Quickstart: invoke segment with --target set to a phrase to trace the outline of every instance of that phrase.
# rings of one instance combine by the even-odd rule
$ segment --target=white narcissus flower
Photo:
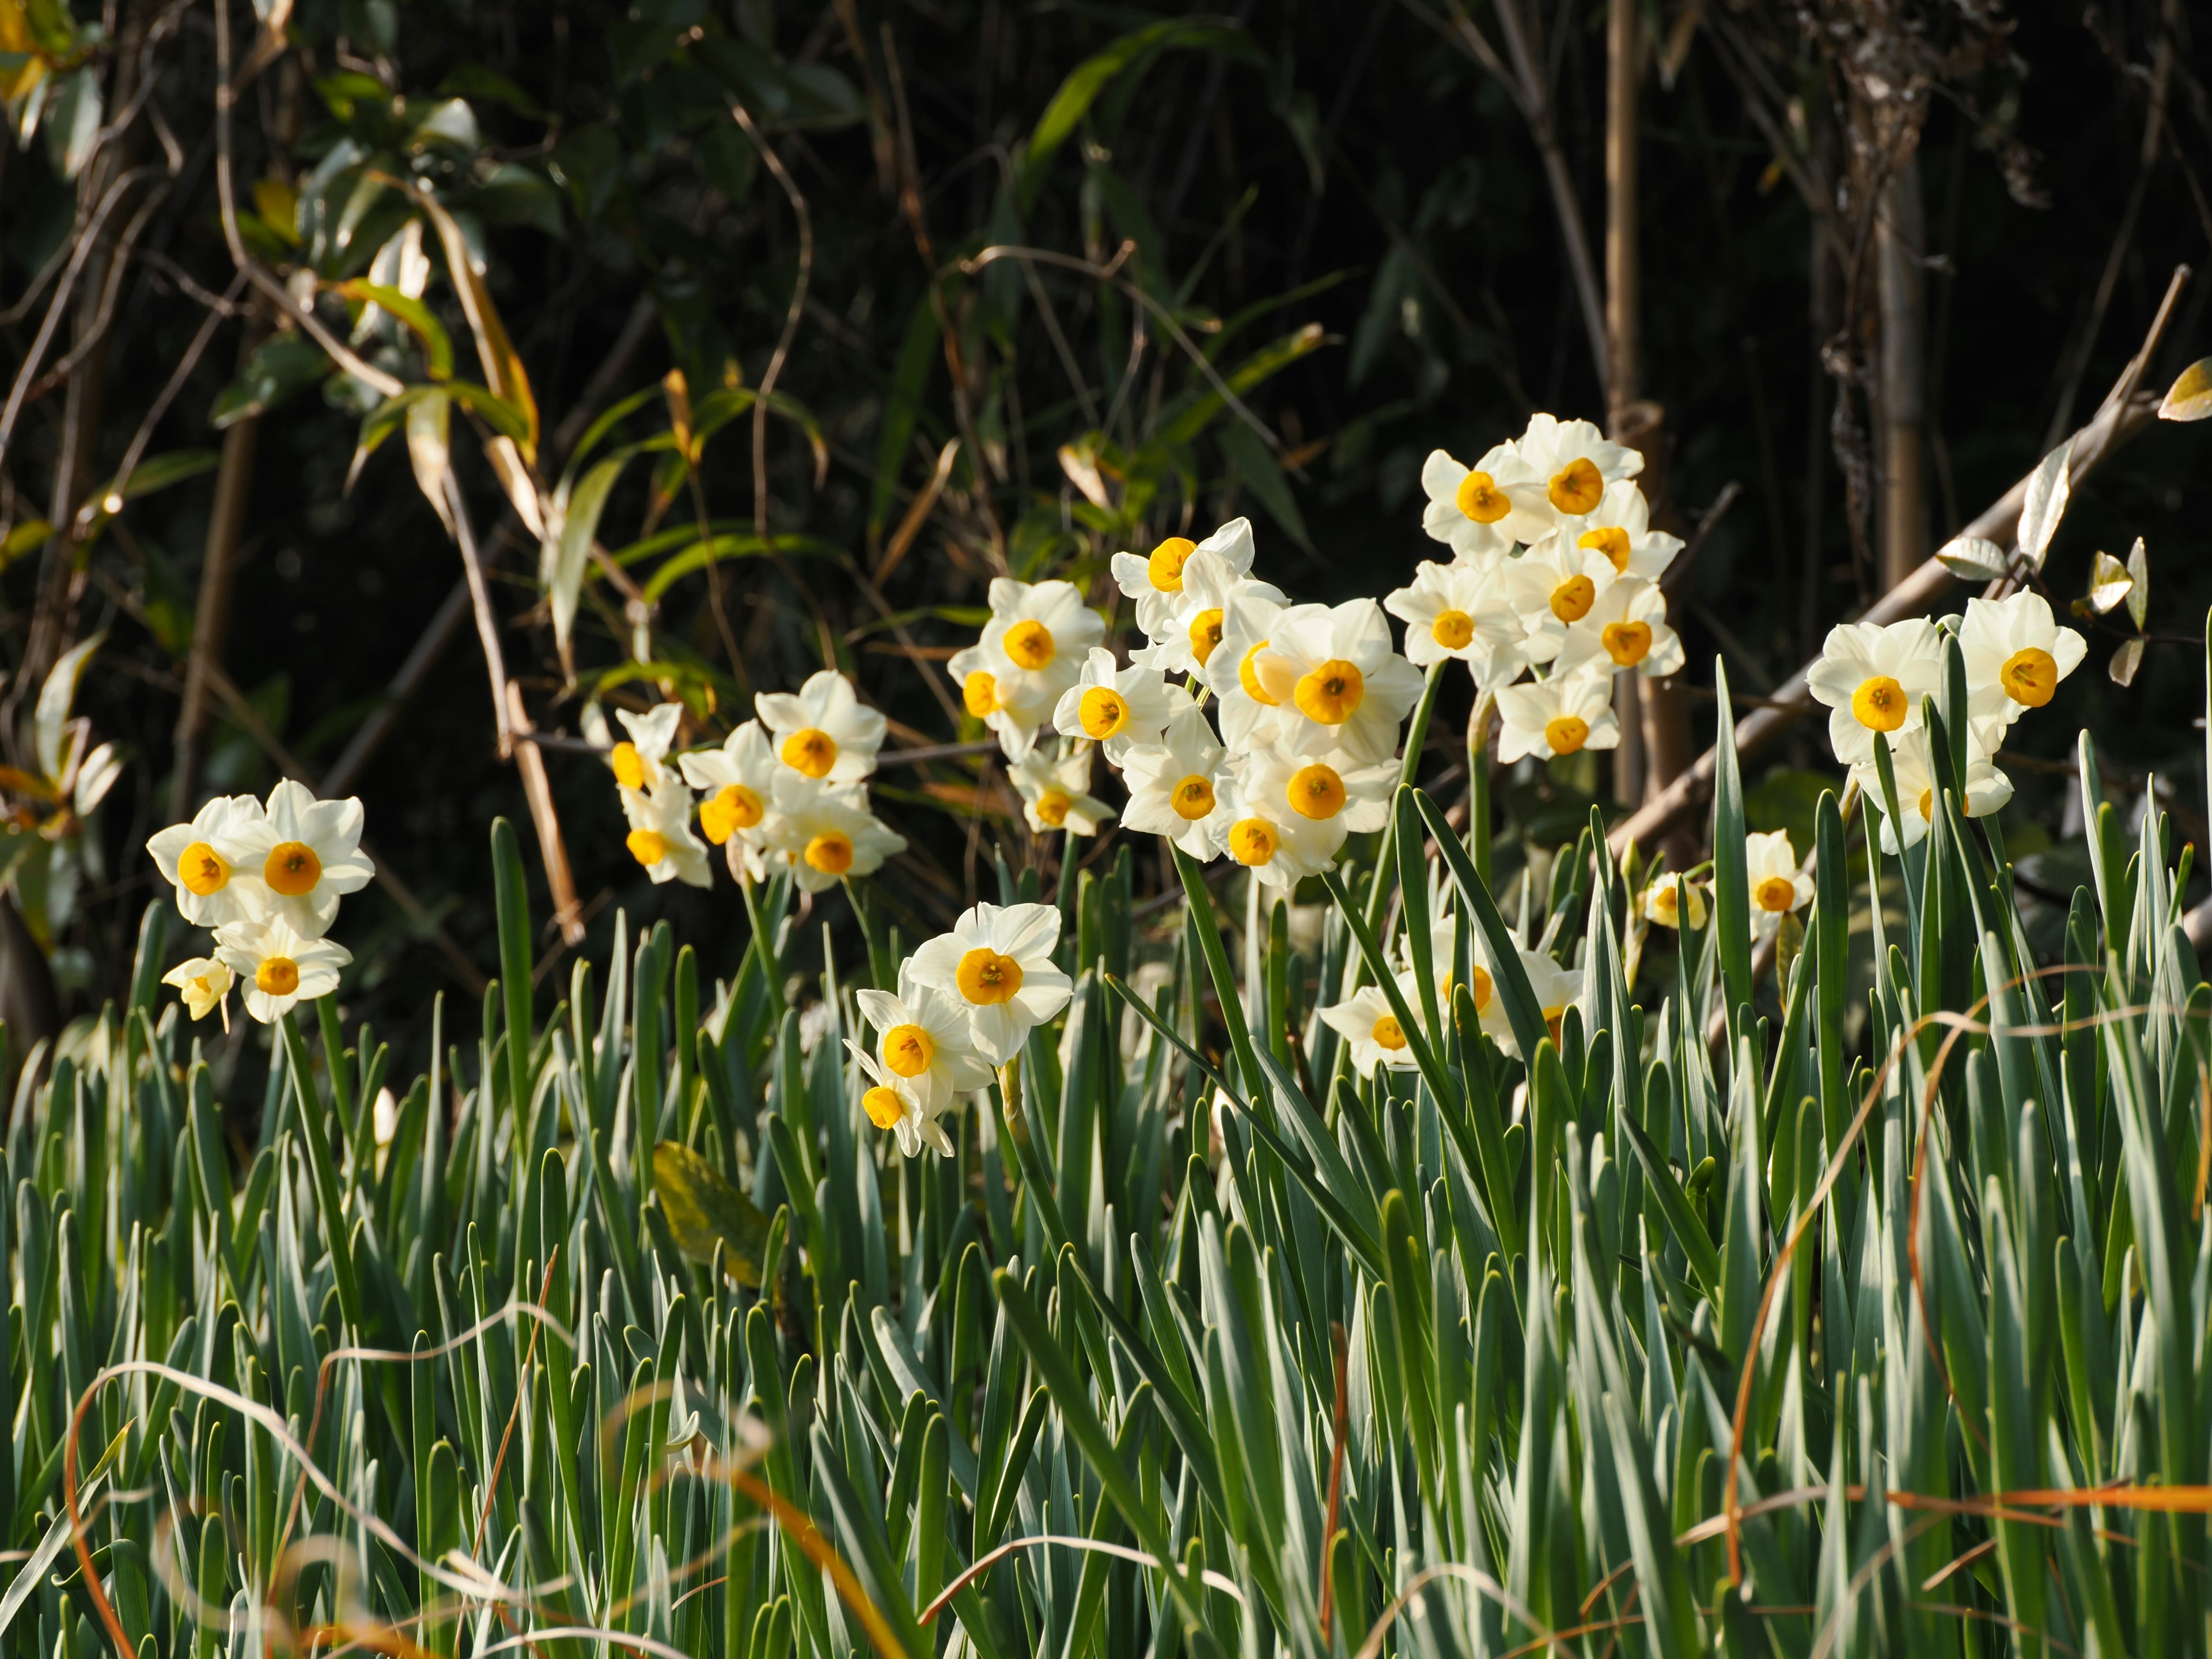
[[[1079,836],[1092,836],[1114,814],[1111,807],[1087,793],[1092,767],[1091,750],[1086,746],[1055,762],[1036,752],[1008,766],[1009,775],[1024,803],[1024,817],[1032,832],[1041,834],[1059,830]]]
[[[1295,751],[1276,745],[1239,757],[1224,806],[1227,814],[1226,851],[1268,886],[1290,887],[1330,867],[1349,832],[1378,830],[1388,821],[1389,794],[1396,781],[1396,767],[1386,763],[1361,768],[1339,751]]]
[[[1450,545],[1458,562],[1483,566],[1510,552],[1518,530],[1533,529],[1539,534],[1550,526],[1543,483],[1510,443],[1494,447],[1469,469],[1441,449],[1432,451],[1424,464],[1420,479],[1427,501],[1422,520],[1424,531],[1433,539]]]
[[[1317,605],[1288,605],[1259,592],[1242,592],[1232,598],[1224,608],[1222,638],[1207,666],[1199,675],[1219,703],[1218,724],[1223,741],[1239,753],[1269,742],[1297,720],[1294,710],[1289,716],[1259,678],[1258,665],[1275,629],[1287,620],[1326,615],[1327,607]]]
[[[1648,678],[1665,678],[1680,670],[1686,655],[1679,636],[1667,623],[1667,601],[1656,584],[1638,577],[1622,577],[1602,592],[1581,620],[1568,627],[1551,672],[1557,676],[1590,671],[1607,675],[1630,669]]]
[[[977,1050],[992,1065],[1005,1065],[1018,1054],[1030,1030],[1056,1014],[1072,995],[1071,981],[1052,960],[1062,920],[1058,908],[1036,902],[1004,907],[984,903],[963,912],[951,932],[926,942],[908,963],[914,983],[943,992],[967,1012]]]
[[[862,788],[809,778],[787,769],[776,782],[767,841],[769,848],[783,860],[803,891],[822,892],[847,877],[872,875],[891,856],[904,850],[908,842],[874,817]]]
[[[1528,754],[1548,758],[1589,748],[1602,750],[1618,746],[1621,735],[1612,708],[1610,675],[1579,674],[1504,688],[1496,694],[1502,726],[1498,753],[1500,763],[1511,763]]]
[[[1577,533],[1603,501],[1607,487],[1616,481],[1634,477],[1643,470],[1643,457],[1638,453],[1607,441],[1593,423],[1580,420],[1561,422],[1549,414],[1534,414],[1527,429],[1513,446],[1521,459],[1544,483],[1544,504],[1553,524]]]
[[[857,781],[873,772],[886,730],[885,715],[860,704],[850,682],[839,672],[827,668],[810,676],[798,693],[758,693],[755,699],[756,714],[771,735],[774,751],[783,764],[808,777],[841,783]]]
[[[1564,646],[1569,629],[1587,618],[1620,577],[1602,551],[1579,548],[1555,536],[1501,565],[1498,572],[1503,596],[1520,617],[1527,637],[1522,650],[1531,663],[1552,662]]]
[[[1936,806],[1934,775],[1930,762],[1928,731],[1924,726],[1891,742],[1893,776],[1896,786],[1901,824],[1890,823],[1876,763],[1871,759],[1850,769],[1864,797],[1881,811],[1882,848],[1894,857],[1900,850],[1898,830],[1902,829],[1902,847],[1916,846],[1927,835]],[[2008,777],[1970,740],[1962,811],[1965,817],[1976,817],[1999,811],[2010,800],[2014,787]]]
[[[1807,674],[1808,690],[1816,700],[1831,708],[1830,737],[1837,760],[1850,767],[1871,759],[1875,732],[1892,736],[1921,729],[1923,697],[1938,694],[1942,674],[1942,638],[1932,622],[1917,617],[1887,624],[1845,623],[1833,627],[1824,643],[1821,659]]]
[[[692,799],[690,790],[673,776],[665,774],[659,786],[649,791],[622,787],[618,792],[629,829],[624,845],[656,885],[676,878],[702,889],[711,885],[712,878],[705,848],[690,826]]]
[[[1770,937],[1778,928],[1782,917],[1802,908],[1812,900],[1816,887],[1813,875],[1801,869],[1786,829],[1747,835],[1745,854],[1753,935],[1759,940]]]
[[[260,803],[249,795],[214,798],[204,804],[189,823],[171,826],[153,836],[146,844],[163,878],[175,886],[177,906],[187,923],[209,927],[259,918],[268,913],[270,897],[262,878],[263,857],[257,855],[258,840],[252,833],[265,815]]]
[[[230,967],[216,958],[194,957],[179,964],[164,975],[162,982],[178,989],[191,1018],[198,1022],[216,1009],[222,1008],[224,1030],[228,1030],[227,998],[236,977]]]
[[[1162,835],[1194,859],[1206,862],[1222,852],[1228,820],[1221,801],[1229,784],[1224,749],[1216,739],[1202,710],[1194,707],[1183,709],[1170,722],[1158,744],[1130,750],[1123,757],[1123,781],[1130,797],[1121,816],[1123,830]]]
[[[872,1084],[862,1094],[861,1104],[872,1124],[894,1133],[901,1156],[912,1158],[927,1145],[941,1156],[951,1156],[955,1149],[939,1119],[940,1113],[911,1082],[892,1073],[863,1051],[854,1048],[855,1059]]]
[[[1090,652],[1077,683],[1063,693],[1053,714],[1054,727],[1063,736],[1099,744],[1109,762],[1119,765],[1131,747],[1158,742],[1162,730],[1180,709],[1191,706],[1189,693],[1163,680],[1158,671],[1140,664],[1117,670],[1112,652],[1097,647]]]
[[[1300,608],[1275,620],[1267,645],[1252,660],[1257,683],[1291,723],[1284,740],[1298,750],[1339,748],[1356,764],[1383,762],[1395,754],[1400,725],[1421,696],[1425,677],[1393,649],[1385,615],[1373,599],[1355,599],[1334,607]]]
[[[1146,558],[1122,551],[1113,556],[1109,568],[1121,592],[1135,601],[1135,620],[1148,639],[1157,644],[1188,627],[1177,622],[1189,573],[1187,567],[1193,556],[1202,554],[1201,567],[1216,562],[1231,580],[1247,575],[1254,562],[1255,549],[1249,520],[1241,517],[1224,524],[1200,543],[1178,535],[1164,538]]]
[[[1439,1010],[1448,1010],[1453,988],[1453,958],[1455,947],[1455,921],[1449,913],[1433,917],[1430,929],[1430,950]],[[1490,981],[1479,930],[1470,930],[1471,968],[1479,1008],[1489,994]],[[1407,933],[1398,940],[1398,957],[1402,972],[1411,975],[1414,971],[1409,921]],[[1413,1005],[1418,1008],[1418,979],[1406,993]]]
[[[1561,967],[1549,954],[1516,946],[1521,964],[1553,1044],[1560,1041],[1565,1012],[1581,1000],[1584,975]],[[1486,1003],[1477,998],[1481,1027],[1509,1057],[1522,1058],[1501,997],[1493,994]]]
[[[349,952],[332,941],[301,932],[282,915],[263,921],[233,923],[215,931],[216,957],[243,981],[243,1000],[248,1013],[258,1022],[274,1024],[301,1000],[313,1000],[336,991],[339,969],[351,962]]]
[[[627,740],[615,743],[608,753],[608,763],[621,788],[643,790],[659,786],[665,775],[663,762],[673,743],[684,711],[681,702],[671,702],[659,704],[643,714],[617,708],[617,717],[629,735]]]
[[[1362,986],[1348,1001],[1320,1009],[1322,1020],[1350,1043],[1351,1065],[1354,1072],[1364,1076],[1380,1066],[1410,1071],[1417,1065],[1408,1037],[1394,1012],[1385,992],[1376,985]],[[1410,974],[1398,975],[1397,985],[1411,1008],[1419,1007],[1418,983]]]
[[[1634,576],[1656,582],[1684,544],[1680,538],[1649,528],[1649,506],[1638,483],[1625,477],[1607,484],[1597,505],[1586,515],[1552,533],[1583,550],[1603,552],[1620,576]]]
[[[2080,632],[2057,624],[2047,600],[2034,591],[2023,591],[2001,599],[1969,599],[1959,638],[1967,681],[1970,719],[1988,729],[1988,745],[2025,711],[2048,704],[2060,682],[2081,665],[2087,646]]]
[[[1465,662],[1479,687],[1513,678],[1526,664],[1520,648],[1526,635],[1517,612],[1505,602],[1493,568],[1424,562],[1418,567],[1413,584],[1393,592],[1383,601],[1386,611],[1407,623],[1403,653],[1414,666],[1425,669],[1446,658]]]
[[[1000,689],[1011,671],[996,654],[978,645],[959,650],[949,659],[948,669],[960,687],[963,708],[998,738],[1004,756],[1012,762],[1027,756],[1034,746],[1036,728],[1042,718],[1032,707],[1018,707],[1002,701]]]
[[[304,934],[313,937],[325,932],[337,913],[340,896],[363,889],[374,875],[373,866],[358,848],[365,816],[359,799],[320,802],[305,785],[289,778],[278,783],[270,795],[263,815],[246,826],[238,842],[247,860],[255,866],[268,896],[267,914],[283,918]]]
[[[1131,660],[1168,676],[1191,675],[1206,680],[1216,651],[1221,642],[1231,603],[1248,595],[1280,605],[1285,597],[1279,589],[1240,571],[1228,561],[1202,546],[1193,552],[1182,568],[1182,586],[1157,614],[1162,630],[1131,653]]]
[[[957,1094],[987,1087],[992,1078],[990,1065],[975,1050],[970,1023],[964,1011],[941,992],[915,984],[908,964],[902,964],[896,994],[866,988],[854,993],[860,1011],[878,1036],[877,1057],[882,1067],[917,1092],[931,1111],[939,1110]],[[856,1055],[863,1051],[848,1041]]]
[[[1060,697],[1079,676],[1089,650],[1103,642],[1103,617],[1083,604],[1079,591],[1064,580],[1030,584],[999,577],[989,585],[988,600],[992,614],[971,659],[965,652],[953,659],[953,672],[961,677],[964,701],[972,714],[987,704],[979,718],[1003,713],[1007,724],[995,726],[1010,758],[1019,758],[1036,727],[1048,721]],[[978,673],[989,675],[988,683],[975,680]],[[1019,732],[1010,738],[1008,726]]]
[[[699,829],[708,842],[724,847],[733,877],[760,879],[763,872],[759,855],[769,837],[775,781],[783,769],[760,721],[749,720],[732,731],[719,748],[687,753],[678,758],[685,783],[700,792]]]
[[[1468,992],[1480,1025],[1511,1053],[1510,1032],[1502,1003],[1498,1000],[1488,945],[1480,928],[1469,928]],[[1453,958],[1455,948],[1455,921],[1449,914],[1432,920],[1431,930],[1431,948],[1440,1012],[1448,1012],[1454,994]],[[1410,948],[1401,947],[1401,959],[1411,974]],[[1409,1002],[1418,988],[1418,981],[1408,993]],[[1524,966],[1531,954],[1523,952]]]
[[[1680,928],[1681,890],[1686,887],[1688,899],[1689,924],[1692,928],[1703,928],[1709,913],[1704,888],[1697,883],[1683,883],[1678,887],[1679,877],[1670,871],[1656,876],[1644,891],[1641,912],[1648,921],[1672,929]]]

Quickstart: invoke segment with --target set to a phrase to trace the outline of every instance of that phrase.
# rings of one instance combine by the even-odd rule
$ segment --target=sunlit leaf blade
[[[1936,559],[1961,580],[1985,581],[2003,576],[2008,563],[2004,550],[1992,541],[1979,537],[1960,537],[1950,541],[1936,554]]]
[[[2192,422],[2212,416],[2212,358],[2205,358],[2191,364],[2174,381],[2160,404],[2158,413],[2162,420]]]
[[[717,1242],[726,1245],[726,1262],[742,1284],[757,1285],[760,1255],[767,1237],[769,1218],[701,1155],[678,1142],[662,1141],[654,1146],[652,1160],[653,1188],[680,1249],[696,1261],[711,1261]]]
[[[2146,642],[2141,636],[2124,641],[2115,651],[2108,665],[2108,675],[2112,682],[2123,687],[2130,686],[2141,665]]]
[[[2149,589],[2149,575],[2144,540],[2138,536],[2130,551],[2126,568],[2132,583],[2126,596],[2129,613],[2138,630],[2143,630],[2147,624]]]
[[[2070,438],[2045,458],[2027,482],[2017,533],[2017,546],[2030,565],[2039,569],[2067,507],[2070,489],[2070,464],[2074,439]]]
[[[2126,565],[2100,550],[2094,556],[2087,603],[2090,610],[2099,614],[2107,613],[2129,595],[2134,579]]]

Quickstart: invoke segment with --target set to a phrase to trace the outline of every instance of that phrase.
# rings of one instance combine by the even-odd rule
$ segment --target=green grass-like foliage
[[[542,1009],[514,835],[494,830],[505,983],[404,1099],[388,1148],[370,1125],[387,1057],[367,1031],[283,1027],[251,1147],[235,1140],[177,1014],[153,1001],[161,928],[149,912],[134,1000],[15,1108],[1,1246],[12,1297],[0,1387],[15,1431],[0,1468],[7,1654],[324,1652],[982,1656],[1619,1654],[2167,1653],[2204,1650],[2212,1225],[2203,1212],[2208,988],[2178,920],[2163,817],[2124,846],[2084,750],[2081,781],[2098,882],[2074,896],[2063,965],[2032,959],[1996,825],[1945,810],[1900,864],[1821,801],[1817,898],[1778,998],[1769,969],[1709,933],[1683,937],[1676,994],[1649,1018],[1623,977],[1626,883],[1593,826],[1519,921],[1588,968],[1586,998],[1547,1031],[1477,866],[1433,802],[1404,789],[1385,847],[1418,916],[1455,896],[1455,990],[1399,1011],[1418,1068],[1355,1082],[1310,1009],[1388,949],[1396,915],[1368,866],[1345,869],[1318,948],[1293,956],[1281,908],[1224,936],[1196,867],[1166,983],[1136,1018],[1129,862],[1062,890],[1073,1003],[1028,1046],[1012,1095],[963,1112],[958,1157],[900,1161],[864,1118],[837,1030],[804,1053],[775,951],[713,988],[662,926]],[[1741,923],[1741,789],[1729,762],[1717,780],[1716,928]],[[1471,951],[1492,960],[1526,1067],[1480,1036],[1467,987]],[[1846,1048],[1853,895],[1874,941],[1871,1008]],[[1907,925],[1863,905],[1870,872],[1902,889]],[[784,893],[769,889],[759,912],[788,946]],[[1210,1160],[1207,1097],[1230,1095]]]

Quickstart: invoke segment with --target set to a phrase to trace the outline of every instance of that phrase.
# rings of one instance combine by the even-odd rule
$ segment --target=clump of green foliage
[[[1548,1029],[1476,856],[1410,784],[1371,858],[1336,877],[1318,943],[1296,951],[1280,902],[1229,940],[1196,866],[1163,954],[1131,906],[1129,856],[1061,893],[1073,1001],[958,1122],[957,1157],[902,1161],[866,1126],[842,1035],[858,1027],[838,967],[808,1017],[786,1000],[788,892],[773,885],[736,980],[702,987],[694,952],[657,926],[548,1010],[531,989],[531,927],[514,833],[492,831],[502,971],[474,1032],[393,1099],[383,1048],[321,1000],[316,1032],[282,1024],[261,1101],[225,1103],[156,987],[164,912],[149,910],[130,1002],[18,1100],[7,1139],[9,1456],[0,1456],[0,1520],[19,1555],[0,1607],[5,1653],[491,1652],[1146,1654],[2201,1651],[2206,1402],[2206,983],[2179,919],[2166,817],[2147,812],[2131,849],[2082,750],[2094,883],[2074,894],[2062,963],[2039,968],[2019,921],[1999,823],[1957,810],[1963,670],[1952,646],[1949,696],[1926,704],[1942,794],[1926,838],[1890,859],[1826,795],[1816,808],[1818,899],[1771,985],[1749,951],[1742,793],[1723,720],[1711,928],[1685,934],[1675,992],[1648,1021],[1623,971],[1628,882],[1595,823],[1540,890],[1523,878],[1518,935],[1585,968],[1585,994]],[[1386,964],[1401,916],[1441,914],[1450,895],[1455,964],[1486,953],[1526,1066],[1481,1033],[1462,970],[1442,1006],[1412,1006]],[[1419,1066],[1336,1083],[1307,987],[1343,982],[1349,963],[1388,987]],[[1850,928],[1871,890],[1872,996],[1854,1049]],[[1416,985],[1443,975],[1415,926]]]

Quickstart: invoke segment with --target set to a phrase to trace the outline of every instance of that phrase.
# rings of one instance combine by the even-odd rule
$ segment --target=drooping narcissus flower
[[[1850,778],[1882,817],[1881,843],[1885,851],[1896,857],[1901,848],[1915,847],[1927,835],[1936,809],[1936,778],[1929,755],[1929,732],[1924,726],[1892,741],[1892,769],[1899,806],[1899,823],[1891,823],[1876,763],[1870,760],[1851,768]],[[1971,725],[1962,815],[1971,818],[1997,811],[2010,800],[2014,787],[2010,780],[1980,748],[1978,736],[1984,728]]]
[[[916,983],[910,962],[902,965],[896,993],[865,988],[854,992],[860,1012],[878,1035],[878,1060],[884,1069],[916,1092],[929,1112],[941,1111],[956,1096],[987,1086],[991,1079],[990,1064],[975,1048],[971,1024],[963,1008],[944,993]]]
[[[943,993],[967,1012],[976,1051],[994,1065],[1004,1065],[1018,1053],[1030,1030],[1056,1014],[1073,994],[1069,977],[1051,960],[1062,920],[1057,908],[1032,902],[1004,907],[982,902],[961,914],[951,930],[927,942],[915,951],[909,963],[913,982]]]
[[[684,710],[681,702],[666,702],[642,713],[617,708],[617,718],[629,735],[625,740],[615,742],[607,752],[607,762],[620,787],[641,792],[659,787],[665,776],[664,762],[675,739]],[[586,718],[587,735],[595,725]],[[596,722],[597,728],[604,729],[604,719]]]
[[[1086,745],[1055,761],[1035,751],[1008,766],[1008,775],[1023,802],[1026,823],[1034,834],[1060,831],[1083,836],[1093,836],[1115,813],[1110,806],[1088,793],[1092,768],[1092,753]]]
[[[852,1052],[870,1084],[861,1095],[863,1110],[876,1127],[892,1133],[901,1157],[915,1158],[926,1145],[941,1156],[951,1157],[956,1150],[940,1119],[942,1109],[933,1109],[911,1080],[900,1076],[855,1046]]]
[[[302,1000],[314,1000],[337,990],[339,969],[352,961],[349,952],[333,941],[300,932],[285,916],[275,915],[264,920],[235,922],[216,930],[216,959],[241,981],[243,1002],[250,1016],[262,1024],[275,1024]]]
[[[629,829],[624,844],[655,885],[676,879],[696,887],[709,887],[712,878],[704,846],[691,827],[692,794],[677,776],[664,770],[656,784],[649,789],[619,788],[620,799]]]
[[[220,1007],[225,1030],[228,1030],[228,996],[236,979],[233,970],[222,961],[210,957],[194,957],[177,965],[163,975],[162,982],[178,989],[191,1018],[197,1022]]]

